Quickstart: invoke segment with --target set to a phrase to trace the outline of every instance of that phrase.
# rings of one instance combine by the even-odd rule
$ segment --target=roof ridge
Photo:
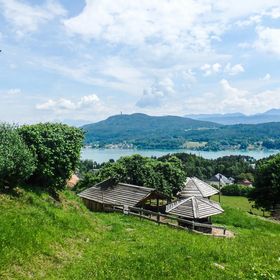
[[[192,179],[195,185],[203,197],[204,197],[204,195],[202,191],[196,182],[195,179],[196,179],[200,180],[196,177],[192,177],[194,178]]]
[[[125,183],[120,182],[116,185],[130,186],[128,187],[131,187],[146,190],[153,191],[157,190],[155,188],[151,188],[137,185]]]
[[[193,204],[193,212],[194,218],[199,218],[199,214],[198,205],[196,199],[198,199],[193,196],[191,198],[192,202],[193,200],[192,206]]]
[[[187,197],[189,198],[179,199],[175,201],[170,204],[169,204],[166,206],[171,205],[173,206],[171,206],[170,209],[166,210],[168,212],[172,210],[182,204],[188,200],[192,198],[193,197]],[[173,205],[172,204],[175,204]]]

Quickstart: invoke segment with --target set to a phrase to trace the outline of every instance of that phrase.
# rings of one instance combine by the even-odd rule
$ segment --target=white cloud
[[[280,17],[280,7],[275,7],[273,8],[268,12],[265,14],[268,15],[273,19],[279,19]]]
[[[47,102],[36,105],[36,109],[41,110],[72,110],[76,109],[76,104],[71,101],[67,99],[61,98],[56,100],[50,99]]]
[[[77,108],[82,108],[87,107],[93,105],[100,104],[100,100],[98,96],[94,94],[86,96],[83,96],[77,104]]]
[[[40,25],[54,19],[56,17],[65,16],[66,12],[62,6],[55,0],[51,0],[47,1],[44,5],[40,6],[32,6],[22,1],[14,0],[0,0],[0,6],[3,10],[2,9],[3,14],[6,19],[14,28],[14,30],[19,37],[24,35],[26,33],[37,31]]]
[[[258,38],[254,45],[256,49],[273,54],[280,55],[280,29],[258,26],[257,31]]]
[[[195,75],[196,77],[195,71],[194,73],[192,69],[187,69],[189,70],[182,71],[182,77],[188,84],[190,83],[194,83],[196,82],[196,78]]]
[[[259,10],[257,14],[250,15],[248,18],[240,20],[239,20],[235,23],[240,27],[248,27],[246,26],[261,24],[264,20],[265,17],[269,17],[273,19],[277,19],[280,18],[280,8],[278,7],[273,7],[273,5],[271,5],[269,9],[269,6],[267,9],[260,11]]]
[[[260,23],[262,19],[262,15],[258,14],[259,15],[254,15],[249,17],[248,19],[244,20],[237,21],[236,24],[240,27],[246,27],[251,25],[255,25]]]
[[[9,88],[11,89],[1,90],[0,91],[0,98],[4,100],[5,98],[5,100],[10,99],[8,100],[13,100],[13,102],[17,101],[17,100],[21,95],[22,97],[22,90],[19,88]]]
[[[209,64],[205,64],[200,68],[204,73],[205,76],[209,76],[213,74],[219,73],[220,72],[222,67],[221,64],[217,63],[215,63],[211,65]]]
[[[56,99],[58,100],[49,99],[47,102],[39,104],[36,105],[36,109],[41,110],[49,110],[59,112],[66,110],[66,111],[73,110],[77,110],[84,109],[89,107],[93,107],[95,109],[100,110],[103,106],[98,96],[94,94],[91,95],[85,96],[84,96],[77,102],[68,99],[62,98]]]
[[[177,41],[191,41],[186,38],[196,38],[203,45],[208,39],[208,32],[211,32],[211,27],[203,28],[194,25],[197,19],[200,15],[210,12],[211,6],[203,1],[204,3],[192,0],[180,1],[152,0],[144,0],[140,2],[125,0],[121,1],[97,0],[87,0],[86,5],[82,13],[77,16],[64,21],[65,26],[68,31],[75,34],[79,34],[87,38],[94,39],[101,39],[113,43],[120,43],[136,45],[145,43],[149,40],[159,40],[169,44]]]
[[[109,57],[103,62],[102,63],[102,69],[101,73],[105,75],[109,76],[123,82],[128,82],[132,80],[134,81],[141,78],[142,77],[142,73],[136,68],[126,63],[118,57]]]
[[[144,108],[145,107],[156,107],[161,106],[164,101],[169,97],[175,94],[174,83],[172,79],[168,77],[154,83],[152,86],[147,89],[144,90],[143,93],[142,97],[137,101],[136,106]]]
[[[271,76],[268,72],[265,76],[260,79],[260,80],[264,81],[268,81],[271,80]]]
[[[252,114],[265,111],[274,108],[280,108],[280,89],[260,91],[258,92],[253,92],[243,89],[232,86],[228,80],[224,79],[220,81],[220,89],[219,94],[207,93],[203,94],[198,97],[191,97],[186,100],[185,105],[189,113],[227,113],[242,112],[248,114]]]
[[[28,63],[41,70],[43,68],[44,68],[69,79],[74,80],[87,85],[103,87],[109,89],[120,91],[133,95],[137,95],[141,90],[149,84],[151,79],[146,77],[146,73],[141,69],[127,63],[125,60],[115,56],[107,56],[106,58],[94,59],[90,56],[86,58],[86,61],[77,61],[76,59],[72,60],[70,57],[67,61],[54,57],[49,57],[48,59],[41,57],[37,57],[31,56]]]
[[[228,73],[228,74],[233,76],[241,73],[245,71],[244,67],[242,67],[244,66],[240,64],[236,64],[232,66],[230,63],[228,63],[225,68],[225,72]]]
[[[12,96],[17,96],[21,94],[22,94],[22,93],[21,89],[17,88],[12,88],[14,89],[10,89],[7,91],[7,95]]]
[[[177,49],[186,49],[198,51],[211,48],[211,40],[219,40],[224,31],[231,27],[234,22],[245,25],[252,22],[256,23],[260,22],[261,16],[265,13],[271,13],[271,16],[277,16],[279,11],[274,7],[279,5],[279,0],[247,0],[246,2],[239,0],[230,0],[226,1],[222,0],[187,0],[183,1],[179,0],[142,0],[142,2],[126,0],[86,0],[86,4],[82,12],[76,16],[67,19],[63,21],[66,30],[71,34],[75,34],[80,35],[86,39],[102,40],[111,43],[137,46],[146,45],[150,45],[157,46],[157,51],[160,47],[164,49],[169,46],[173,46]],[[241,21],[240,18],[246,18],[250,19]]]
[[[239,100],[245,101],[247,102],[245,97],[247,97],[249,92],[245,90],[241,90],[237,88],[232,87],[229,82],[225,79],[220,80],[220,84],[224,93],[226,94],[226,98],[223,102],[225,102],[226,99],[227,104],[228,103],[232,102],[233,104],[238,105],[235,103]]]
[[[216,63],[212,65],[212,68],[215,73],[216,73],[220,72],[221,68],[221,65],[218,63]]]

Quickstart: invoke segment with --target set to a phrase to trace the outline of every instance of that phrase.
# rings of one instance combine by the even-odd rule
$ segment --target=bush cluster
[[[16,126],[2,123],[4,124],[0,124],[0,190],[12,187],[12,188],[18,184],[22,183],[31,176],[36,167],[35,162],[35,155],[28,147],[18,133]]]
[[[250,187],[238,184],[230,184],[232,185],[228,185],[224,186],[221,190],[221,192],[223,195],[232,196],[243,196],[247,197],[250,193],[252,191],[252,187]]]
[[[42,123],[34,125],[27,125],[20,127],[14,126],[7,124],[0,124],[0,189],[13,188],[17,185],[28,181],[29,185],[36,185],[44,188],[48,190],[56,190],[64,187],[67,179],[69,179],[79,164],[80,153],[83,143],[83,133],[80,129],[57,123]]]

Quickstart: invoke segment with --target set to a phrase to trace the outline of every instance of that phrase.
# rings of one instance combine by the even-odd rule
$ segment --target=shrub
[[[27,125],[20,128],[19,131],[25,142],[33,151],[36,155],[37,159],[37,165],[33,175],[30,179],[30,183],[51,189],[60,189],[64,188],[66,184],[66,180],[70,178],[72,174],[78,166],[80,158],[80,152],[83,142],[83,133],[80,129],[57,123],[42,123],[34,125]]]
[[[231,184],[233,185],[228,185],[224,186],[221,190],[221,192],[223,195],[232,196],[248,196],[251,191],[252,191],[252,187],[250,187],[242,185],[236,184]]]
[[[28,148],[18,133],[15,126],[7,124],[0,124],[0,190],[7,186],[12,188],[19,184],[23,182],[30,177],[35,168],[35,159],[33,154]]]

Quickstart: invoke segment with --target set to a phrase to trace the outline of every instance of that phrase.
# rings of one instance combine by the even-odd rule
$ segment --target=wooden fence
[[[217,230],[221,232],[221,234],[216,234],[216,236],[226,236],[226,227],[222,226],[217,226],[209,224],[200,223],[179,218],[178,217],[160,213],[161,212],[155,212],[141,208],[124,206],[114,205],[112,209],[116,212],[120,212],[129,215],[135,216],[141,219],[146,219],[158,223],[185,230],[189,230],[201,233],[202,232],[212,232],[213,230]],[[187,225],[185,226],[187,227],[179,225],[181,224]]]

